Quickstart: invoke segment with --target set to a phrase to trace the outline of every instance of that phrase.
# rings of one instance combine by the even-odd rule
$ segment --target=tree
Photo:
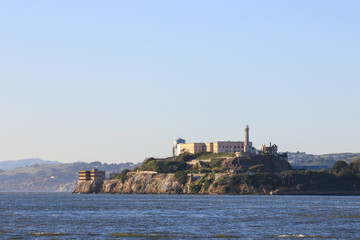
[[[359,177],[360,173],[360,159],[356,160],[350,163],[348,167],[350,172],[354,175],[358,175]]]
[[[127,177],[127,173],[131,171],[128,169],[123,169],[125,170],[120,171],[122,172],[115,178],[121,181],[123,183],[126,181]]]
[[[332,174],[339,175],[346,170],[347,170],[348,164],[344,161],[338,161],[334,163],[330,171]]]

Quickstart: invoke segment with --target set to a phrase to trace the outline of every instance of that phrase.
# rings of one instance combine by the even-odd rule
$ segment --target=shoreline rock
[[[231,179],[235,179],[239,175],[226,173],[208,174],[189,174],[187,182],[184,184],[179,183],[173,174],[162,174],[134,172],[127,173],[127,179],[123,182],[119,180],[105,180],[102,182],[88,181],[79,183],[73,193],[89,194],[93,193],[102,194],[187,194],[210,195],[312,195],[355,196],[360,195],[360,191],[347,191],[337,189],[321,190],[298,190],[295,188],[275,188],[269,184],[265,185],[262,184],[256,185],[233,182]]]

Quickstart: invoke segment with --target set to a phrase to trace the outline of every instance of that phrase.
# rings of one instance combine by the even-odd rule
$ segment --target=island
[[[269,154],[258,155],[249,157],[236,157],[229,153],[223,154],[206,153],[194,154],[185,153],[178,156],[165,159],[148,158],[142,165],[131,170],[124,170],[113,179],[104,180],[102,172],[94,169],[93,179],[79,181],[74,193],[108,193],[131,194],[246,194],[299,195],[360,195],[360,160],[348,164],[342,161],[336,162],[330,170],[292,170],[291,166],[286,159],[286,154],[279,155]]]
[[[117,174],[110,174],[109,179],[105,179],[105,172],[94,169],[90,171],[80,171],[78,184],[73,193],[107,193],[130,194],[231,194],[235,195],[246,194],[271,195],[360,195],[360,159],[347,164],[344,160],[335,162],[331,169],[310,170],[294,169],[287,160],[287,153],[278,153],[278,148],[276,144],[262,145],[258,151],[249,140],[249,126],[245,127],[245,141],[222,141],[207,143],[187,143],[181,138],[174,141],[172,157],[164,158],[147,158],[140,166],[130,170],[126,169]]]

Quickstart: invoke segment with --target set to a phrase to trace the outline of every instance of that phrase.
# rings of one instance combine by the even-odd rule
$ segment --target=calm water
[[[244,238],[250,239],[279,238],[283,239],[304,237],[309,238],[360,239],[360,197],[299,196],[203,196],[157,195],[81,195],[66,193],[0,193],[0,239],[225,239]]]

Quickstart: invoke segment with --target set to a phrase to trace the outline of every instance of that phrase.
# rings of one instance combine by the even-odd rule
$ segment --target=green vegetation
[[[264,165],[262,164],[256,164],[258,165],[251,166],[249,169],[249,171],[256,173],[260,173],[264,172]]]
[[[177,171],[174,176],[177,180],[179,183],[184,185],[187,181],[187,174],[183,171]]]
[[[196,157],[193,159],[199,160],[212,159],[221,158],[230,157],[234,157],[234,154],[232,153],[199,153],[197,157]]]
[[[345,161],[337,161],[339,162],[335,162],[330,171],[333,174],[337,175],[341,175],[345,173],[347,171],[348,165]]]
[[[197,173],[201,172],[202,173],[221,172],[221,164],[225,157],[232,156],[232,154],[218,154],[202,152],[202,153],[193,154],[185,153],[181,154],[175,158],[168,160],[159,159],[151,158],[147,159],[137,170],[144,171],[155,171],[161,173],[174,173],[180,171],[186,171],[186,173]],[[193,167],[186,163],[193,160],[199,160],[199,162],[201,167]],[[204,162],[200,160],[209,159],[212,158],[211,162]]]
[[[161,173],[175,173],[174,176],[180,184],[185,185],[188,180],[187,174],[192,174],[205,173],[201,178],[189,184],[188,189],[189,193],[195,194],[211,192],[233,194],[240,193],[244,187],[249,191],[256,191],[261,192],[280,189],[288,191],[360,191],[360,160],[349,163],[342,161],[336,161],[330,171],[326,170],[292,170],[280,172],[276,172],[271,170],[275,164],[283,164],[284,160],[274,156],[270,158],[265,156],[257,156],[251,159],[225,159],[233,154],[220,154],[206,153],[192,154],[184,153],[175,158],[163,160],[150,158],[138,168],[142,171],[155,171]],[[186,163],[195,159],[191,165]],[[215,182],[215,175],[218,177]],[[256,163],[251,165],[252,161]]]
[[[161,173],[174,173],[178,171],[184,171],[190,168],[191,168],[191,166],[182,161],[170,161],[160,160],[150,159],[146,161],[139,167],[140,172],[141,171],[155,171]]]
[[[283,190],[302,191],[360,191],[360,159],[349,164],[339,163],[335,163],[331,172],[324,170],[314,170],[296,171],[292,170],[283,172],[279,174],[266,173],[261,171],[262,167],[256,165],[252,167],[252,173],[238,173],[230,175],[224,175],[220,177],[216,181],[212,183],[214,189],[219,188],[222,193],[237,193],[237,186],[244,184],[252,186],[256,189],[260,187],[265,187],[270,190],[283,189]],[[204,185],[204,191],[205,189],[205,183]]]
[[[226,159],[224,158],[215,158],[211,160],[210,165],[211,168],[213,172],[221,172],[221,166],[222,162]]]
[[[193,154],[187,153],[183,153],[181,154],[176,157],[176,161],[181,162],[187,162],[193,160],[196,156]]]
[[[202,187],[202,183],[200,182],[194,182],[196,183],[192,183],[189,185],[190,193],[194,194],[198,193],[201,189]]]
[[[120,171],[122,172],[115,178],[121,181],[123,184],[127,179],[127,173],[131,171],[127,169],[123,169],[125,170]]]

